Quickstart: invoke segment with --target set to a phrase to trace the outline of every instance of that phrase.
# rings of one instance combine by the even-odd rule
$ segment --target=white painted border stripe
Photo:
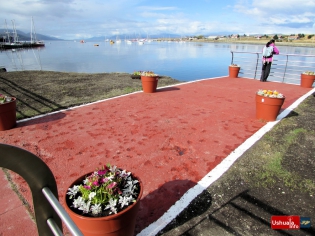
[[[157,234],[161,230],[168,224],[189,205],[192,200],[193,200],[220,177],[225,173],[240,156],[254,144],[265,134],[269,131],[281,120],[285,117],[310,95],[315,92],[315,88],[306,94],[301,97],[296,101],[289,107],[279,114],[276,121],[269,122],[249,138],[242,144],[232,152],[218,165],[199,181],[194,187],[190,189],[165,213],[156,221],[151,224],[140,232],[137,236],[152,236]]]

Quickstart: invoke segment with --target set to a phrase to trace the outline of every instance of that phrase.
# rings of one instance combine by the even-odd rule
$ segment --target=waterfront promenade
[[[144,192],[137,221],[136,233],[139,233],[158,219],[187,192],[232,152],[266,124],[255,118],[255,92],[259,89],[268,89],[277,90],[286,95],[285,103],[282,108],[286,109],[302,96],[312,90],[298,86],[272,82],[264,83],[252,79],[223,77],[191,82],[160,89],[154,94],[147,94],[140,92],[75,108],[39,118],[17,123],[17,127],[11,130],[0,132],[0,142],[18,146],[34,153],[44,160],[54,173],[58,186],[60,202],[64,203],[63,198],[68,185],[79,176],[92,171],[101,164],[111,163],[133,172],[141,178],[144,184]],[[0,232],[4,235],[36,235],[36,227],[23,204],[12,190],[1,171],[1,178],[5,184],[1,185],[1,202],[4,207],[0,213],[1,221]],[[30,202],[31,198],[29,190],[21,178],[13,174],[13,180],[17,185],[18,190],[23,198]]]

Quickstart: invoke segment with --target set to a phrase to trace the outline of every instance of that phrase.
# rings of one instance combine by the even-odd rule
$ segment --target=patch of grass
[[[273,143],[275,141],[276,137],[274,137],[274,136],[269,134],[268,132],[264,137],[265,141],[268,143]]]
[[[263,188],[271,188],[276,186],[274,185],[283,185],[293,190],[298,190],[302,192],[307,192],[314,195],[315,189],[315,182],[309,179],[304,179],[296,173],[288,171],[283,167],[282,163],[282,159],[280,154],[277,156],[269,156],[273,159],[264,166],[263,166],[258,170],[254,172],[250,172],[246,179],[250,184],[251,182],[252,187],[258,188],[262,187]]]
[[[315,182],[309,179],[306,179],[302,181],[300,185],[301,188],[305,187],[305,188],[309,190],[309,192],[314,193],[315,191]]]
[[[139,87],[139,88],[126,87],[126,89],[125,87],[123,93],[127,94],[132,93],[138,91],[140,91],[142,88]]]
[[[297,137],[300,133],[305,133],[308,131],[303,128],[296,128],[298,129],[291,130],[288,135],[285,136],[285,139],[287,144],[286,146],[290,145],[291,144],[296,141]]]
[[[284,162],[291,159],[286,158],[288,150],[292,150],[297,149],[292,145],[297,145],[302,136],[309,137],[309,135],[314,134],[314,130],[308,130],[303,127],[297,127],[297,123],[292,120],[287,119],[280,123],[272,130],[265,135],[259,142],[251,158],[251,166],[256,164],[260,167],[255,169],[255,171],[250,170],[246,176],[245,174],[246,181],[250,183],[254,187],[259,187],[268,188],[273,187],[276,185],[283,185],[293,190],[299,190],[302,192],[308,192],[313,194],[315,189],[315,184],[313,180],[301,176],[301,174],[292,170],[287,170]],[[298,153],[293,155],[295,159],[300,154]]]

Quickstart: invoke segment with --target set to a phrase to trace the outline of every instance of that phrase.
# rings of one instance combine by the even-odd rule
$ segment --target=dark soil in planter
[[[131,75],[130,77],[133,79],[141,79],[141,76],[139,75]]]

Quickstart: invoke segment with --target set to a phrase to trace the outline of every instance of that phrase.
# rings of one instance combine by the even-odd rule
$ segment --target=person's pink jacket
[[[273,42],[272,44],[269,45],[272,46],[273,46],[274,50],[273,48],[274,54],[278,55],[279,54],[279,50],[278,49],[274,44]],[[272,62],[273,61],[273,57],[269,57],[271,58],[263,58],[263,62]]]

